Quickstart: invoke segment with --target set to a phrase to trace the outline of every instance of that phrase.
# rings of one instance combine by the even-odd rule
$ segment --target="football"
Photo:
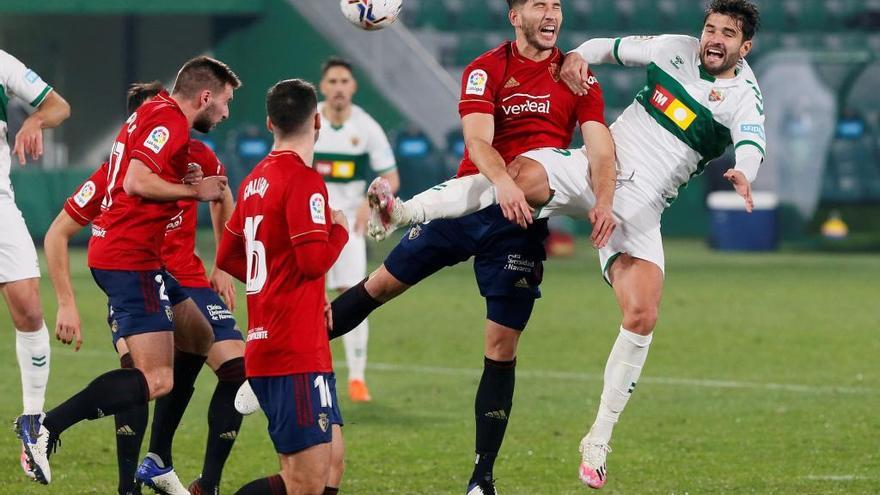
[[[340,0],[340,7],[344,16],[353,24],[358,27],[365,30],[377,30],[382,29],[392,24],[397,18],[401,9],[402,0]]]

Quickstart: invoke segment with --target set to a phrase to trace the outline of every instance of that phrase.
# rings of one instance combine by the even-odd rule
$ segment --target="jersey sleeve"
[[[735,146],[736,160],[736,168],[742,171],[751,182],[756,177],[758,169],[766,156],[766,139],[763,97],[760,89],[754,81],[747,81],[749,91],[734,116],[730,131],[731,139]]]
[[[291,182],[288,192],[284,209],[292,245],[296,246],[307,242],[318,241],[327,241],[329,234],[329,228],[331,224],[326,185],[317,173],[310,173],[303,176],[305,180],[297,183]]]
[[[107,182],[108,162],[105,162],[84,182],[77,188],[76,192],[67,199],[63,207],[65,212],[75,221],[84,227],[100,214],[102,200],[106,193]]]
[[[604,125],[606,123],[604,114],[605,110],[605,104],[602,89],[596,77],[590,71],[588,80],[590,87],[586,95],[578,97],[576,111],[579,124],[582,125],[588,122],[597,122]]]
[[[587,41],[575,50],[590,64],[612,63],[623,66],[634,67],[646,66],[667,51],[674,55],[675,49],[684,45],[698,44],[697,40],[689,36],[677,35],[662,35],[660,36],[633,36],[617,38],[599,38]]]
[[[474,113],[482,113],[494,115],[496,94],[503,74],[499,74],[499,69],[493,58],[481,57],[470,64],[465,70],[462,76],[461,92],[459,106],[459,113],[461,117]]]
[[[367,124],[368,138],[367,149],[370,160],[370,166],[373,172],[379,175],[392,171],[397,168],[395,157],[391,146],[385,133],[379,124],[371,117],[367,116]]]
[[[29,103],[31,107],[38,108],[52,89],[53,88],[42,80],[39,75],[32,70],[27,68],[23,63],[7,52],[0,50],[0,82],[13,94]]]
[[[239,192],[237,196],[237,201],[229,220],[225,223],[225,230],[231,234],[240,238],[244,236],[243,228],[244,224],[242,214],[244,206],[242,199],[242,193],[246,185],[246,181],[243,181],[239,189]]]
[[[171,170],[173,157],[189,145],[189,130],[185,119],[169,110],[158,110],[139,124],[129,140],[131,151],[131,158],[140,160],[153,170],[156,174],[164,172],[171,174],[176,173]]]
[[[193,163],[200,166],[205,177],[218,176],[225,176],[226,172],[217,155],[204,143],[195,139],[191,139],[189,143],[189,148],[188,163]]]

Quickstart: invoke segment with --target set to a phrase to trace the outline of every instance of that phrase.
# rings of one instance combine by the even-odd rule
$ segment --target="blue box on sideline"
[[[723,251],[771,251],[778,248],[778,199],[774,193],[766,192],[753,192],[754,207],[752,214],[746,213],[744,198],[731,191],[718,191],[710,194],[707,200],[710,216],[710,229],[709,244],[712,248]]]

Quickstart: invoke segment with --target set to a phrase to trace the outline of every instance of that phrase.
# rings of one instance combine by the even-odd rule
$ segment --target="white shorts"
[[[661,210],[650,202],[651,194],[641,187],[636,176],[626,173],[619,179],[613,202],[613,212],[618,224],[607,245],[599,251],[599,259],[603,277],[610,282],[608,272],[612,262],[622,253],[656,264],[665,274],[665,262],[660,225]],[[545,168],[552,193],[551,200],[538,212],[538,218],[565,215],[582,219],[588,218],[588,214],[596,202],[589,175],[589,163],[582,149],[559,150],[552,148],[543,148],[526,152],[522,156],[537,161]]]
[[[0,202],[0,283],[6,283],[21,280],[40,277],[40,272],[37,255],[33,241],[27,229],[23,216],[14,202]]]
[[[346,211],[345,215],[349,221],[349,239],[340,254],[337,260],[328,272],[326,278],[326,288],[333,290],[354,287],[366,277],[366,247],[365,236],[354,234],[354,224],[356,211]]]

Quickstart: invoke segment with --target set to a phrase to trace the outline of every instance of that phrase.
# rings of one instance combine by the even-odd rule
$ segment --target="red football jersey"
[[[107,173],[109,166],[109,162],[104,162],[90,177],[79,186],[74,194],[67,199],[64,205],[64,209],[71,218],[84,227],[100,214],[101,204],[103,198],[106,192],[107,178]]]
[[[168,224],[162,249],[162,260],[165,267],[177,280],[183,287],[198,288],[206,288],[210,287],[203,262],[195,252],[195,246],[197,225],[198,201],[194,200],[181,200],[176,203],[179,210]],[[226,175],[225,169],[213,151],[201,141],[190,138],[189,147],[188,164],[196,164],[200,166],[205,177]]]
[[[176,202],[159,202],[128,195],[123,188],[123,181],[131,159],[138,159],[166,181],[179,183],[187,173],[189,132],[187,118],[166,91],[162,91],[154,99],[140,107],[124,124],[112,148],[109,162],[107,190],[102,200],[101,213],[93,222],[87,262],[91,268],[110,270],[154,270],[162,267],[161,252],[166,226],[178,210]]]
[[[492,145],[508,163],[524,152],[543,147],[569,148],[576,124],[594,121],[604,124],[604,102],[599,84],[590,72],[591,87],[586,96],[578,97],[558,77],[564,55],[556,47],[545,61],[537,62],[521,57],[514,42],[506,42],[498,47],[480,56],[467,67],[463,74],[459,112],[462,117],[474,113],[486,113],[494,115],[495,132]],[[478,170],[466,150],[457,176],[476,174]]]
[[[276,376],[299,373],[332,371],[332,361],[324,315],[325,277],[306,280],[298,270],[293,247],[306,242],[328,239],[332,223],[327,201],[327,190],[321,176],[292,151],[273,151],[253,169],[241,185],[235,211],[226,227],[229,232],[244,239],[247,259],[247,279],[248,327],[245,359],[247,376]]]

